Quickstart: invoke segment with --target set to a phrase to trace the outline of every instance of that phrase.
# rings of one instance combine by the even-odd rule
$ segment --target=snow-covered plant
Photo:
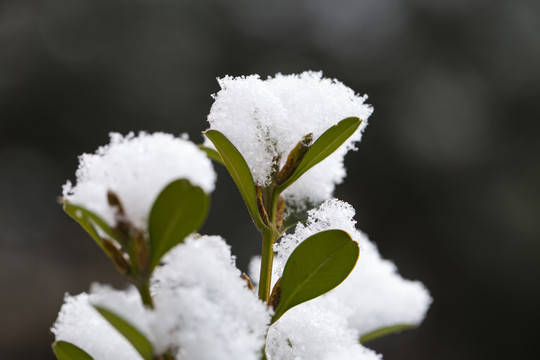
[[[322,73],[306,72],[299,75],[280,75],[263,80],[256,76],[220,78],[221,91],[216,94],[208,119],[210,128],[204,132],[207,139],[203,145],[196,146],[184,136],[179,138],[164,133],[112,134],[110,144],[99,148],[95,153],[81,155],[75,186],[69,181],[63,186],[63,209],[86,230],[131,285],[125,290],[116,290],[104,285],[93,284],[89,292],[73,296],[67,294],[52,331],[57,337],[52,349],[59,360],[118,359],[168,360],[173,359],[253,360],[380,359],[380,355],[362,345],[375,338],[419,325],[432,301],[423,284],[402,279],[391,261],[381,259],[376,246],[355,228],[354,209],[343,201],[332,198],[335,186],[346,176],[343,159],[359,140],[373,109],[364,103],[366,96],[359,96],[340,82],[322,77]],[[235,182],[262,240],[262,254],[253,258],[249,267],[249,276],[237,269],[230,248],[221,236],[209,236],[196,233],[206,218],[216,177],[210,159],[225,166]]]

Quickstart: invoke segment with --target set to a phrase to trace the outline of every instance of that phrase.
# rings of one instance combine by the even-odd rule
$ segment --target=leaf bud
[[[244,272],[243,274],[242,272],[241,278],[246,281],[247,285],[247,287],[251,290],[255,289],[248,275]]]
[[[131,271],[131,267],[128,261],[125,257],[123,252],[109,239],[103,237],[102,241],[104,249],[106,253],[112,261],[120,273],[124,276],[129,275]]]
[[[275,311],[279,305],[281,301],[281,286],[282,278],[280,277],[274,286],[268,301],[268,306],[270,307],[271,306]]]
[[[313,134],[309,133],[301,139],[289,154],[286,163],[276,177],[276,184],[280,185],[290,178],[290,177],[296,169],[303,158],[305,154],[309,148],[313,140]]]

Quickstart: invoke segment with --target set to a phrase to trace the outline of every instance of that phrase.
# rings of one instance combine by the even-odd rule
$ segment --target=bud
[[[278,199],[277,205],[276,222],[277,229],[281,232],[283,227],[283,223],[285,207],[286,205],[284,197],[280,195]]]
[[[268,306],[270,307],[271,306],[275,311],[279,305],[281,301],[281,286],[282,278],[280,277],[274,286],[268,301]]]
[[[112,261],[120,273],[124,276],[129,275],[131,271],[131,267],[128,261],[124,256],[124,253],[110,240],[106,238],[103,238],[102,241],[104,249],[106,253]]]
[[[265,224],[269,225],[270,223],[267,213],[265,209],[262,197],[262,193],[260,187],[256,186],[257,206],[260,215],[262,219]]]
[[[255,289],[254,288],[254,287],[247,274],[244,272],[243,274],[242,272],[241,278],[246,281],[247,285],[247,287],[251,290]]]
[[[142,232],[136,231],[134,239],[134,251],[136,263],[139,271],[144,272],[148,269],[150,258],[149,244]]]
[[[118,195],[111,190],[107,190],[107,196],[108,204],[112,207],[116,207],[119,214],[124,215],[125,215],[125,212]]]
[[[270,173],[272,177],[279,172],[279,165],[281,161],[281,155],[279,154],[275,156],[274,157],[272,163],[272,168],[271,173]]]
[[[289,154],[286,163],[276,177],[276,183],[279,185],[283,184],[292,174],[296,169],[303,158],[305,154],[309,148],[313,140],[313,136],[311,132],[305,136],[301,141],[299,141],[292,151]]]

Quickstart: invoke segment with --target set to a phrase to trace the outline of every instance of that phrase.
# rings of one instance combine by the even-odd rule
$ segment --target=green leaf
[[[207,130],[204,134],[211,140],[219,153],[224,163],[236,184],[247,206],[249,212],[258,229],[261,230],[267,228],[262,219],[257,207],[256,192],[253,178],[249,168],[244,158],[233,144],[220,132],[216,130]]]
[[[53,352],[58,360],[93,360],[93,358],[83,350],[71,343],[64,341],[57,341],[52,344],[52,348]]]
[[[311,236],[298,245],[288,259],[283,272],[281,286],[281,301],[271,322],[276,322],[285,312],[297,305],[315,298],[331,290],[340,284],[353,270],[359,255],[359,248],[357,243],[351,239],[349,234],[341,230],[327,230]]]
[[[137,329],[124,319],[113,312],[101,306],[94,306],[97,311],[119,332],[128,340],[142,357],[144,360],[153,360],[153,347],[149,340]]]
[[[313,202],[308,200],[304,202],[304,206],[301,208],[293,204],[292,205],[287,204],[288,215],[285,219],[283,223],[283,230],[286,231],[292,227],[297,225],[300,222],[305,222],[308,218],[308,213],[310,210],[320,206],[321,202]]]
[[[391,334],[398,333],[402,331],[416,328],[416,325],[408,324],[400,324],[396,325],[385,327],[375,330],[360,337],[359,342],[362,344],[364,344],[371,341]]]
[[[219,153],[216,150],[209,147],[207,147],[203,145],[198,145],[198,148],[206,153],[206,154],[210,159],[215,161],[221,164],[221,165],[225,165],[225,164]]]
[[[206,194],[200,187],[191,185],[190,182],[184,179],[180,179],[172,182],[160,193],[154,203],[150,214],[148,227],[151,257],[150,264],[151,271],[158,264],[163,255],[173,247],[182,242],[187,236],[200,228],[204,221],[207,215],[209,206],[209,198]]]
[[[322,161],[340,147],[359,127],[362,121],[356,117],[349,117],[339,122],[324,132],[309,148],[293,173],[284,183],[278,186],[280,193],[284,190],[311,168]]]
[[[110,236],[111,238],[116,239],[116,236],[113,230],[108,226],[104,220],[94,213],[80,206],[72,204],[66,201],[63,204],[63,208],[66,213],[81,225],[86,232],[93,238],[100,247],[104,250],[104,249],[101,237],[98,233],[96,226],[100,228],[103,232]]]

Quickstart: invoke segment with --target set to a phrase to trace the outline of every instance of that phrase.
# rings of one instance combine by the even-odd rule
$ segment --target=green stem
[[[142,302],[147,308],[154,309],[154,304],[153,299],[150,293],[149,285],[149,281],[146,281],[141,284],[138,285],[137,288],[140,294]]]
[[[267,304],[270,294],[271,288],[272,269],[274,253],[273,246],[277,238],[276,233],[273,231],[262,232],[262,248],[261,257],[262,255],[259,283],[259,298]]]
[[[268,214],[271,224],[275,227],[277,208],[277,204],[279,197],[280,193],[279,192],[274,185],[271,185],[269,189],[267,191],[268,196],[267,201],[268,211],[267,209]]]
[[[273,246],[280,235],[277,229],[276,222],[276,216],[277,200],[280,194],[275,189],[275,185],[269,185],[271,186],[262,190],[264,201],[264,205],[270,221],[269,228],[262,231],[261,233],[262,237],[261,266],[259,282],[259,298],[267,304],[271,290],[271,286],[272,270],[274,254]]]

